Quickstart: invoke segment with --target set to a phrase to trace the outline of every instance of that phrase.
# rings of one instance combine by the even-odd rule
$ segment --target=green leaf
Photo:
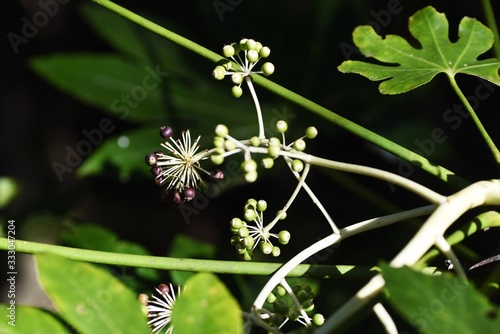
[[[119,236],[113,232],[101,226],[89,223],[85,224],[78,224],[68,223],[69,231],[65,231],[61,232],[60,238],[63,243],[69,246],[79,248],[118,253],[141,255],[151,255],[149,251],[140,244],[123,240],[119,240]],[[139,277],[155,281],[160,278],[158,271],[154,269],[144,268],[135,268],[133,269]]]
[[[30,60],[30,65],[33,70],[64,92],[82,101],[124,120],[138,121],[163,119],[166,114],[159,88],[169,74],[158,65],[154,66],[139,66],[114,55],[102,54],[58,54],[34,58]]]
[[[386,288],[389,294],[389,303],[420,333],[460,334],[489,333],[497,333],[500,326],[500,310],[489,303],[487,299],[476,290],[473,286],[464,284],[457,277],[446,274],[439,276],[426,275],[408,268],[392,268],[386,264],[381,264],[382,273],[386,282]]]
[[[378,35],[371,26],[358,26],[353,33],[354,43],[366,57],[372,57],[388,65],[382,65],[350,60],[344,62],[337,68],[343,73],[358,73],[373,81],[385,80],[379,86],[379,91],[383,94],[397,94],[406,92],[427,83],[439,73],[446,73],[450,78],[459,73],[473,75],[489,81],[500,86],[500,79],[498,72],[500,61],[496,59],[477,60],[478,56],[486,52],[492,47],[494,40],[493,34],[489,28],[473,18],[464,17],[459,24],[458,39],[455,43],[449,40],[449,25],[445,15],[436,11],[433,7],[428,6],[414,14],[409,20],[409,30],[422,46],[418,49],[413,47],[403,37],[396,35],[388,35],[384,38]]]
[[[46,254],[37,254],[35,257],[37,265],[38,275],[41,285],[64,320],[70,324],[82,334],[109,333],[149,333],[146,317],[143,313],[135,294],[124,285],[120,281],[104,270],[88,263],[79,262],[67,260],[57,256]]]
[[[83,163],[78,169],[76,173],[78,177],[83,177],[102,174],[108,166],[118,169],[118,176],[121,181],[127,181],[134,171],[141,171],[149,174],[149,169],[144,160],[146,155],[161,148],[159,145],[161,141],[159,135],[159,126],[148,126],[133,130],[127,131],[119,136],[115,136],[107,139],[98,147],[94,151]],[[127,143],[125,146],[123,140]]]
[[[216,254],[216,248],[213,244],[190,237],[186,235],[178,234],[173,241],[168,256],[176,258],[186,258],[209,259],[214,259]],[[191,272],[173,271],[170,275],[174,283],[184,285],[188,278],[195,274]]]
[[[235,334],[242,333],[243,325],[241,310],[238,304],[221,281],[215,275],[208,273],[200,273],[193,276],[187,281],[185,290],[181,293],[174,306],[172,312],[172,322],[176,333],[205,334]]]
[[[5,310],[7,309],[6,316],[0,322],[0,333],[7,334],[25,333],[36,334],[44,334],[48,333],[53,334],[66,334],[71,332],[51,313],[45,310],[38,308],[26,306],[15,305],[15,314],[11,314],[9,308],[12,305],[6,304],[0,304],[0,309]]]

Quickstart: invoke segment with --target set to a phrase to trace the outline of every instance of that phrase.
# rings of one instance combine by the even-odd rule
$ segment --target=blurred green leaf
[[[158,65],[151,66],[137,65],[114,55],[104,54],[81,54],[58,54],[34,58],[30,60],[30,65],[33,70],[64,92],[78,99],[115,116],[123,120],[127,119],[133,121],[156,120],[165,118],[165,109],[159,88],[170,74]]]
[[[208,259],[215,259],[216,251],[215,245],[185,235],[179,234],[173,240],[168,256],[176,258],[185,258]],[[191,272],[172,271],[170,275],[174,283],[184,285],[188,278],[195,274]]]
[[[1,209],[5,207],[19,194],[20,188],[20,184],[14,178],[8,177],[0,177],[0,209]]]
[[[7,310],[6,315],[8,316],[0,321],[0,333],[5,334],[18,334],[22,333],[37,334],[44,334],[48,333],[53,334],[66,334],[71,332],[51,313],[43,309],[27,306],[15,305],[15,326],[9,324],[9,322],[13,320],[9,317],[9,309],[10,305],[6,304],[0,304],[0,309]]]
[[[88,157],[78,169],[76,173],[78,176],[83,177],[94,175],[98,175],[104,172],[105,168],[110,166],[118,170],[118,176],[122,181],[126,181],[134,171],[148,173],[148,167],[145,162],[145,156],[150,153],[162,148],[159,145],[161,141],[159,135],[159,126],[149,126],[128,131],[119,136],[112,137],[106,140],[98,147],[94,150],[93,154]],[[127,143],[125,146],[123,140]]]
[[[186,283],[185,291],[182,292],[174,305],[172,313],[172,321],[175,331],[180,333],[199,334],[237,334],[242,333],[243,325],[241,310],[239,305],[224,285],[215,275],[208,273],[200,273],[191,277]]]
[[[452,43],[449,39],[449,24],[445,15],[436,11],[433,7],[429,6],[417,12],[409,19],[409,29],[412,35],[419,41],[421,48],[417,50],[399,35],[388,35],[384,38],[378,35],[371,26],[358,26],[353,33],[354,43],[366,57],[372,57],[382,62],[391,65],[381,65],[357,61],[344,61],[339,67],[340,71],[346,73],[358,73],[373,81],[385,80],[379,86],[379,91],[383,94],[397,94],[406,92],[429,82],[437,73],[445,73],[450,76],[454,76],[459,73],[473,75],[500,85],[500,78],[498,71],[500,60],[496,59],[477,60],[478,56],[486,52],[492,47],[494,40],[493,34],[490,29],[475,19],[464,16],[459,25],[458,42]]]
[[[93,224],[77,224],[67,223],[67,227],[69,227],[69,231],[62,231],[60,237],[62,242],[67,245],[73,247],[118,253],[141,255],[151,255],[147,249],[138,243],[122,240],[113,232],[101,226]],[[160,276],[157,270],[146,268],[134,268],[135,272],[141,277],[152,281],[159,280]]]
[[[406,267],[402,268],[393,268],[386,264],[381,264],[382,273],[386,282],[386,288],[389,294],[389,303],[420,333],[466,334],[481,333],[497,333],[500,326],[500,310],[489,303],[487,299],[482,295],[471,285],[467,285],[460,281],[457,277],[449,275],[435,276],[426,275]]]
[[[79,262],[67,260],[57,256],[46,254],[37,254],[35,257],[37,265],[38,275],[41,285],[59,312],[62,318],[82,334],[109,333],[150,333],[147,324],[147,320],[134,293],[113,276],[104,270],[88,263]]]

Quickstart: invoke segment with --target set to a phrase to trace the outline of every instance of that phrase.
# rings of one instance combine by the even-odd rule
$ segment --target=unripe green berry
[[[244,222],[240,220],[242,219],[237,218],[233,218],[230,222],[230,225],[232,229],[234,229],[238,230],[242,227],[243,227]]]
[[[257,218],[257,214],[254,209],[246,209],[244,213],[244,219],[249,222],[252,221]]]
[[[314,314],[313,319],[312,318],[314,324],[317,326],[320,326],[324,324],[325,320],[324,316],[322,314],[318,313],[316,314]]]
[[[292,162],[292,170],[299,173],[303,171],[304,165],[302,161],[298,159],[294,159]]]
[[[258,52],[260,52],[260,51],[262,48],[262,44],[260,42],[256,42],[256,44],[254,48],[252,48]]]
[[[305,134],[308,139],[313,139],[317,136],[318,132],[318,131],[315,127],[311,126],[306,129]]]
[[[267,158],[262,159],[262,166],[267,169],[269,169],[273,167],[274,163],[274,159],[269,157]]]
[[[298,151],[304,151],[304,150],[306,147],[306,142],[302,139],[298,139],[294,142],[293,147],[294,149]]]
[[[238,54],[241,50],[240,44],[238,43],[232,43],[231,46],[233,46],[234,50],[235,50],[235,54]]]
[[[264,200],[259,200],[257,203],[257,210],[261,211],[265,211],[267,208],[267,202]]]
[[[250,236],[247,236],[242,239],[244,240],[242,240],[245,247],[247,249],[251,250],[253,247],[255,243],[255,242],[254,238]]]
[[[254,50],[255,46],[256,48],[257,43],[256,41],[252,39],[248,39],[245,44],[247,49],[250,50]]]
[[[273,304],[277,299],[276,295],[275,295],[271,292],[266,299],[266,303],[267,301],[269,304]]]
[[[260,244],[260,248],[262,252],[262,253],[267,255],[271,253],[273,251],[273,247],[270,243],[266,242],[261,242]]]
[[[224,67],[220,65],[216,66],[212,73],[212,75],[215,79],[220,80],[224,79],[226,71]]]
[[[235,246],[240,243],[240,237],[236,235],[234,236],[232,236],[230,240],[230,244],[233,246]]]
[[[302,284],[299,286],[300,290],[303,290],[310,294],[312,294],[312,289],[310,285],[306,284]]]
[[[279,285],[278,285],[276,289],[277,292],[279,296],[283,297],[284,296],[287,294],[286,290],[283,286]]]
[[[302,304],[303,309],[307,312],[309,312],[313,310],[315,306],[313,300],[311,299],[304,301]]]
[[[252,252],[250,251],[245,251],[247,252],[243,253],[244,259],[246,261],[251,261],[252,259]]]
[[[256,200],[252,198],[251,198],[247,200],[245,204],[245,210],[248,209],[255,209],[257,206],[257,200]]]
[[[233,86],[232,89],[232,93],[235,98],[238,98],[242,96],[243,91],[241,87],[239,86]]]
[[[253,136],[250,140],[252,146],[256,147],[260,145],[261,141],[259,137],[255,136]]]
[[[271,51],[269,47],[265,46],[263,47],[259,50],[260,57],[261,56],[263,58],[267,58],[269,56]]]
[[[235,54],[235,50],[233,46],[231,45],[225,45],[223,48],[223,56],[228,58],[233,56]]]
[[[286,315],[290,320],[294,321],[298,319],[300,314],[294,307],[293,307],[289,309]]]
[[[297,299],[301,302],[305,301],[309,299],[309,293],[307,291],[303,290],[299,290],[296,295]]]
[[[226,150],[227,151],[231,151],[237,148],[237,144],[232,140],[226,140],[224,143],[224,147]]]
[[[272,249],[272,256],[277,257],[280,255],[281,251],[279,247],[277,246],[273,246]]]
[[[247,172],[244,176],[246,181],[250,183],[252,183],[256,181],[258,177],[258,175],[257,171],[250,171],[252,172]]]
[[[288,312],[289,308],[287,305],[286,305],[281,301],[277,301],[273,303],[273,311],[276,313],[284,315]]]
[[[273,64],[269,62],[267,62],[263,64],[261,69],[264,75],[267,76],[268,76],[274,73],[275,68]]]
[[[234,73],[231,75],[231,79],[232,81],[235,85],[239,85],[241,84],[243,80],[243,75],[242,77],[241,73]]]
[[[259,59],[259,53],[255,50],[249,50],[247,53],[247,58],[249,62],[254,63],[258,61]]]
[[[224,161],[224,156],[220,154],[212,154],[210,158],[211,158],[212,163],[216,165],[221,165]]]
[[[213,142],[214,146],[218,148],[224,148],[225,141],[223,137],[215,136]]]
[[[280,220],[282,220],[286,219],[287,215],[287,213],[282,211],[283,210],[279,210],[276,215],[277,216],[278,216]]]
[[[248,236],[249,236],[249,231],[247,227],[246,226],[242,226],[238,231],[238,236],[242,237],[240,238],[244,238]]]
[[[219,65],[223,66],[226,71],[230,71],[231,70],[233,65],[232,62],[226,59],[219,61]]]
[[[239,45],[242,51],[243,50],[247,50],[246,42],[249,40],[246,38],[242,38],[239,43]]]
[[[228,135],[229,131],[226,125],[222,124],[218,124],[215,129],[215,134],[219,137],[226,137]]]
[[[278,235],[278,239],[281,244],[286,245],[289,241],[291,237],[291,234],[286,230],[281,230]]]
[[[278,156],[281,150],[280,146],[276,145],[270,145],[268,148],[268,154],[273,158]]]
[[[278,139],[280,138],[275,137],[271,137],[269,140],[269,145],[272,146],[270,145],[275,145],[280,146],[281,144],[280,140]]]
[[[288,125],[285,120],[280,120],[276,123],[276,127],[279,133],[283,133],[287,131],[288,127]]]
[[[242,163],[242,167],[245,172],[253,172],[257,170],[257,164],[255,160],[251,159],[247,160],[246,160]]]

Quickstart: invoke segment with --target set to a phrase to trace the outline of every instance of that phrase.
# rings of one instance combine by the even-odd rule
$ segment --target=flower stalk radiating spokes
[[[167,286],[166,284],[160,284],[155,290],[159,293],[162,298],[152,295],[152,300],[149,300],[147,306],[149,322],[148,323],[152,328],[152,333],[159,333],[162,329],[167,328],[165,334],[169,334],[173,333],[174,326],[171,323],[171,318],[172,310],[175,304],[176,298],[180,295],[181,291],[180,285],[177,286],[177,297],[176,292],[171,283]]]
[[[160,186],[164,187],[167,195],[169,191],[173,190],[173,202],[180,203],[191,200],[195,197],[196,191],[202,179],[200,172],[209,176],[212,180],[217,181],[223,179],[224,175],[221,171],[217,169],[210,172],[202,168],[200,162],[208,157],[210,153],[207,149],[198,153],[200,136],[198,136],[196,140],[192,140],[189,130],[182,132],[182,139],[172,139],[173,130],[169,127],[165,126],[160,129],[160,134],[166,141],[160,145],[168,152],[159,151],[146,155],[146,163],[152,167],[151,171],[155,178],[155,182]]]

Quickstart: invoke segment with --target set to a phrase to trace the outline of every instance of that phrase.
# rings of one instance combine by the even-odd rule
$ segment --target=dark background
[[[174,236],[181,232],[218,245],[218,259],[234,259],[238,257],[229,245],[228,221],[239,214],[248,197],[265,198],[275,211],[285,202],[292,190],[291,176],[282,168],[263,176],[256,184],[239,186],[239,178],[187,224],[174,203],[160,200],[158,191],[144,164],[144,172],[135,174],[126,182],[120,181],[112,169],[103,175],[81,179],[73,173],[65,175],[63,182],[59,182],[51,166],[51,161],[64,161],[66,145],[73,147],[83,138],[82,130],[96,128],[104,113],[60,92],[30,70],[26,65],[29,58],[60,52],[108,52],[112,49],[89,28],[79,14],[79,6],[86,1],[72,0],[60,7],[60,12],[16,53],[7,39],[7,32],[20,33],[24,17],[29,18],[40,9],[37,1],[8,1],[3,6],[1,23],[3,36],[2,50],[0,108],[0,175],[14,177],[21,185],[21,193],[9,206],[1,211],[2,225],[8,219],[16,219],[18,238],[56,243],[65,219],[96,223],[115,231],[121,238],[142,244],[155,255],[165,255]],[[160,18],[177,28],[176,32],[216,52],[226,43],[245,37],[256,38],[272,48],[271,60],[277,68],[272,80],[412,150],[420,150],[415,141],[430,138],[433,129],[441,127],[449,138],[428,156],[430,160],[451,170],[471,181],[498,177],[498,170],[472,121],[468,119],[455,131],[443,119],[443,112],[459,101],[441,74],[429,84],[400,96],[381,96],[376,84],[356,75],[341,74],[336,68],[346,57],[340,46],[352,43],[351,33],[355,26],[375,21],[377,13],[387,8],[386,1],[339,1],[335,2],[287,1],[242,1],[224,14],[221,20],[211,1],[189,1],[169,3],[154,1],[124,1],[119,4],[150,19]],[[340,227],[373,217],[425,204],[415,196],[381,181],[315,169],[308,182]],[[399,161],[360,139],[257,87],[260,99],[280,110],[286,108],[297,116],[288,123],[294,133],[300,133],[308,125],[316,125],[321,135],[308,144],[308,152],[332,159],[377,167],[398,173]],[[328,258],[324,263],[375,265],[379,259],[390,259],[416,230],[410,226],[397,226],[365,234],[347,241]],[[450,22],[450,39],[456,40],[456,28],[462,16],[471,16],[485,22],[479,3],[468,1],[400,1],[401,14],[393,15],[382,30],[383,34],[394,33],[408,37],[407,19],[417,10],[431,3],[441,12],[445,12]],[[298,199],[302,204],[289,210],[286,228],[292,233],[292,242],[288,248],[282,247],[285,256],[291,255],[325,235],[328,230],[314,205],[303,193]],[[498,107],[499,99],[497,90],[495,95],[479,104],[478,114],[495,142],[500,143]],[[497,246],[498,235],[482,232],[467,243],[483,257],[490,256]],[[424,173],[417,171],[408,176],[444,194],[451,194],[455,189]],[[182,50],[194,69],[210,75],[213,64],[188,51]],[[466,95],[473,94],[478,79],[463,77],[458,80]],[[342,292],[330,292],[340,303],[359,285],[358,281]],[[114,118],[117,128],[113,136],[137,126]],[[228,85],[213,81],[223,89],[228,90]],[[142,160],[147,151],[136,156]],[[26,303],[38,303],[32,297]],[[352,59],[362,59],[354,53]]]

